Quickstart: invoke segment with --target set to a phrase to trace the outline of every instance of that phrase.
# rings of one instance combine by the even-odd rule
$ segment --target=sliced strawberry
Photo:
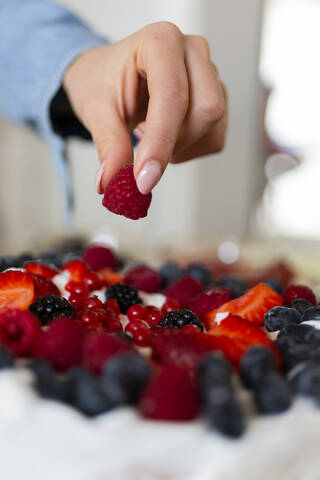
[[[264,324],[264,315],[270,308],[283,304],[283,298],[276,292],[265,284],[260,283],[238,298],[224,304],[218,308],[209,312],[205,316],[205,325],[208,331],[210,330],[218,319],[217,314],[227,312],[239,316],[248,321],[261,326]]]
[[[40,275],[49,279],[53,278],[55,275],[59,273],[58,269],[54,268],[55,267],[50,267],[47,265],[43,264],[39,262],[29,262],[24,265],[24,269],[28,272]]]
[[[49,279],[41,275],[30,273],[29,275],[32,277],[34,285],[34,300],[39,297],[49,294],[60,296],[60,292],[56,285]]]
[[[258,344],[264,346],[272,351],[279,366],[281,363],[281,358],[277,348],[264,331],[258,326],[233,314],[228,314],[226,317],[215,323],[212,329],[208,332],[207,336],[211,338],[211,342],[212,348],[221,350],[234,366],[238,367],[240,359],[244,353],[250,346]]]
[[[35,294],[35,289],[32,275],[28,273],[19,271],[10,270],[0,274],[0,312],[1,312],[7,309],[15,309],[26,310],[33,301]]]
[[[124,276],[114,271],[109,268],[103,268],[98,271],[98,274],[101,280],[105,286],[107,286],[112,285],[118,283],[122,283],[124,280]]]
[[[75,259],[68,262],[62,266],[62,270],[67,270],[70,274],[71,280],[81,283],[84,279],[87,273],[92,271],[91,270],[83,261]]]

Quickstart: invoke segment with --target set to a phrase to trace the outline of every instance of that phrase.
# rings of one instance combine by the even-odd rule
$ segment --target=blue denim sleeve
[[[104,45],[108,42],[96,34],[78,18],[67,9],[48,0],[0,0],[0,112],[10,120],[31,125],[45,140],[49,146],[59,175],[62,181],[66,203],[66,220],[70,220],[72,201],[72,191],[70,183],[68,164],[65,152],[65,143],[61,134],[57,134],[52,125],[50,117],[50,107],[52,100],[59,90],[64,72],[68,65],[80,54],[89,48]]]

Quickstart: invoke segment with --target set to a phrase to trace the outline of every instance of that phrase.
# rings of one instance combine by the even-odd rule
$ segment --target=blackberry
[[[254,388],[254,398],[259,411],[266,414],[273,414],[280,413],[290,408],[292,401],[292,395],[290,387],[286,380],[281,375],[276,372],[268,372]]]
[[[192,325],[196,326],[201,330],[203,330],[203,326],[201,321],[197,315],[190,310],[184,309],[180,310],[176,310],[168,313],[160,320],[159,325],[163,327],[181,328],[187,325]]]
[[[267,331],[276,331],[293,324],[299,324],[302,320],[301,315],[297,309],[281,306],[275,306],[266,312],[264,316],[264,325]]]
[[[30,311],[37,316],[40,321],[42,325],[46,325],[54,318],[59,316],[72,317],[74,316],[74,310],[72,304],[65,299],[66,298],[56,296],[51,294],[46,295],[38,298],[34,303],[29,306]]]
[[[151,369],[146,360],[135,353],[122,353],[124,354],[117,355],[107,362],[100,379],[101,387],[106,397],[112,399],[116,405],[135,404],[138,402],[142,391],[151,375]]]
[[[136,288],[122,283],[118,283],[108,287],[106,293],[106,299],[112,299],[116,300],[119,305],[122,314],[126,314],[127,310],[131,305],[143,303],[141,299],[138,295],[138,292]]]
[[[240,362],[239,371],[240,377],[244,385],[249,388],[253,388],[257,384],[258,384],[265,374],[271,371],[276,371],[276,364],[274,358],[272,354],[269,350],[261,346],[257,345],[249,348],[242,357]]]
[[[191,263],[186,269],[184,273],[184,275],[191,276],[203,284],[203,286],[207,289],[211,288],[213,285],[213,278],[210,270],[200,263]]]

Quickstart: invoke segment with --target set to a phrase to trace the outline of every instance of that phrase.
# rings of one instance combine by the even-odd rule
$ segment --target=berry
[[[46,295],[49,294],[57,296],[60,296],[60,292],[56,285],[49,279],[41,275],[30,273],[33,279],[35,294],[35,299]]]
[[[70,389],[69,382],[64,378],[57,377],[51,365],[47,362],[43,360],[37,359],[27,364],[27,368],[32,371],[35,377],[35,388],[39,395],[43,398],[57,401],[65,403],[68,403],[70,399]]]
[[[188,370],[180,368],[174,365],[167,365],[161,369],[161,371],[151,379],[143,391],[139,406],[140,412],[144,417],[155,420],[180,421],[189,421],[195,419],[198,413],[198,398],[196,389]]]
[[[116,300],[119,305],[121,313],[126,314],[127,310],[131,305],[138,304],[142,303],[142,301],[138,295],[138,293],[135,287],[127,285],[122,283],[120,283],[109,286],[106,292],[106,299],[112,299]]]
[[[197,280],[190,276],[185,276],[173,282],[166,288],[165,293],[167,296],[179,302],[182,306],[187,308],[191,305],[194,300],[196,296],[203,292],[203,287],[201,283]]]
[[[71,280],[75,281],[76,282],[83,282],[84,279],[87,273],[91,272],[89,268],[82,260],[76,259],[69,261],[62,266],[62,270],[64,271],[68,271],[70,275]]]
[[[74,366],[77,366],[81,364],[82,356],[82,349],[84,338],[84,330],[80,322],[74,319],[66,317],[57,317],[49,324],[48,329],[39,336],[33,350],[34,356],[42,358],[46,360],[54,366],[57,371],[64,371]]]
[[[167,313],[160,321],[159,324],[162,327],[166,327],[181,328],[187,325],[194,325],[198,327],[202,332],[203,326],[199,318],[192,311],[183,309],[184,310],[179,310]]]
[[[134,320],[130,322],[129,322],[125,328],[125,332],[131,335],[132,335],[133,341],[136,345],[145,347],[150,345],[151,338],[151,334],[149,330],[146,326],[144,322],[139,320]]]
[[[274,414],[283,412],[289,408],[290,408],[292,401],[292,394],[289,386],[285,379],[281,375],[276,372],[269,372],[265,375],[263,375],[259,382],[255,385],[254,392],[254,398],[259,411],[265,414]]]
[[[162,287],[164,288],[168,286],[171,283],[175,281],[180,278],[183,274],[181,267],[174,262],[170,261],[163,265],[159,268],[158,272],[161,277],[162,281]]]
[[[261,345],[267,348],[273,353],[278,364],[280,364],[280,356],[277,349],[264,331],[256,325],[235,315],[229,314],[212,328],[207,336],[211,339],[211,348],[222,351],[228,360],[237,368],[242,357],[242,356],[248,348],[254,345]]]
[[[313,306],[308,300],[298,298],[294,300],[293,301],[290,306],[292,308],[296,309],[301,315],[309,308]]]
[[[0,315],[0,342],[13,352],[14,355],[19,356],[27,356],[30,354],[34,344],[41,332],[40,325],[36,317],[29,312],[16,309],[3,311]]]
[[[267,331],[275,331],[280,330],[285,327],[289,325],[296,324],[300,323],[302,320],[301,315],[296,309],[287,307],[280,306],[276,306],[267,311],[264,316],[264,325]]]
[[[315,329],[309,325],[303,324],[296,325],[290,325],[282,329],[279,333],[275,342],[277,346],[281,352],[287,351],[288,349],[302,344],[307,345],[311,348],[315,346],[320,346],[320,332]]]
[[[99,289],[103,286],[103,282],[100,278],[98,274],[94,272],[90,272],[86,273],[83,280],[83,284],[87,286],[85,287],[88,287],[90,291]]]
[[[131,219],[136,220],[140,218],[146,217],[152,198],[152,194],[150,193],[146,195],[141,194],[137,187],[133,172],[133,167],[131,164],[120,169],[114,178],[109,183],[105,191],[102,203],[107,209],[113,213],[124,216]]]
[[[123,275],[110,269],[106,268],[99,270],[98,274],[102,285],[106,286],[113,285],[117,283],[123,283],[124,279]]]
[[[314,305],[316,305],[316,298],[313,292],[309,287],[301,285],[296,285],[292,284],[284,290],[283,295],[283,301],[284,305],[291,306],[291,304],[295,299],[299,298],[307,300]]]
[[[90,417],[107,412],[115,406],[114,402],[104,394],[99,381],[92,373],[82,368],[76,368],[70,371],[70,379],[71,401],[72,405],[84,414]]]
[[[80,295],[81,296],[86,297],[88,294],[89,296],[90,291],[89,287],[83,283],[77,282],[71,280],[66,284],[65,289],[72,294]]]
[[[283,301],[282,297],[273,290],[264,284],[260,283],[248,291],[240,297],[224,304],[220,307],[206,314],[205,319],[206,326],[209,331],[214,325],[218,314],[226,312],[237,315],[246,320],[255,324],[263,326],[264,320],[264,315],[268,310],[274,306],[281,305]]]
[[[243,384],[249,388],[253,388],[264,376],[266,374],[270,372],[276,371],[276,363],[274,357],[269,350],[262,346],[256,345],[248,348],[241,359],[239,367],[239,373]]]
[[[104,246],[100,245],[95,245],[93,244],[86,248],[82,254],[83,259],[86,264],[90,266],[93,271],[97,271],[104,268],[109,268],[115,271],[118,269],[118,261],[112,250]]]
[[[14,359],[12,354],[9,349],[2,345],[0,345],[0,370],[12,367],[14,364]]]
[[[24,269],[28,272],[36,274],[41,275],[49,279],[51,279],[60,272],[55,268],[53,266],[49,266],[41,263],[37,261],[38,262],[29,262],[25,264],[24,265]]]
[[[220,277],[218,282],[219,286],[228,288],[231,294],[231,299],[235,299],[241,296],[246,292],[247,286],[246,282],[242,278],[235,276],[227,275],[225,275]]]
[[[137,266],[127,271],[125,275],[124,282],[135,287],[139,290],[149,293],[153,293],[159,291],[161,287],[161,278],[159,274],[154,270],[148,267],[144,266]]]
[[[10,309],[14,309],[18,308],[21,310],[26,310],[33,301],[35,294],[34,282],[31,274],[18,271],[8,271],[0,274],[0,312]]]
[[[39,256],[38,261],[46,265],[52,266],[57,268],[60,269],[61,267],[61,261],[60,256],[55,252],[51,251],[47,251],[45,252],[44,252]]]
[[[223,385],[230,386],[232,379],[232,369],[230,364],[221,353],[217,352],[212,352],[205,355],[199,364],[197,370],[197,379],[200,385],[203,392],[215,385]]]
[[[131,305],[129,308],[127,312],[127,316],[129,321],[139,319],[137,320],[142,320],[144,319],[145,309],[141,304],[137,304],[135,305]]]
[[[308,362],[303,369],[300,370],[295,374],[291,380],[291,385],[294,392],[300,394],[310,397],[315,400],[320,404],[320,373],[319,362]]]
[[[281,295],[283,294],[283,288],[282,284],[278,279],[274,278],[267,278],[269,279],[264,279],[263,282],[265,284],[274,290]]]
[[[74,294],[70,294],[68,301],[73,307],[75,312],[79,311],[83,309],[83,303],[85,299],[83,296]]]
[[[120,308],[118,302],[116,300],[112,299],[107,299],[104,304],[104,308],[110,308],[112,310],[119,316],[121,312],[120,313]]]
[[[320,305],[316,305],[318,306],[312,306],[309,308],[305,309],[305,310],[302,315],[302,320],[303,322],[308,321],[319,321],[320,319]]]
[[[115,335],[99,331],[97,332],[90,332],[85,339],[83,349],[83,365],[94,373],[100,373],[107,361],[108,361],[117,354],[127,352],[132,352],[132,347],[127,341],[122,339]]]
[[[318,357],[320,359],[320,350],[310,348],[310,346],[305,344],[298,344],[282,352],[285,370],[288,371],[295,367],[295,366],[313,359]]]
[[[181,306],[179,302],[170,298],[166,298],[166,299],[161,309],[161,311],[164,315],[172,311],[179,310],[181,309]]]
[[[189,266],[185,269],[184,273],[186,276],[190,276],[194,278],[203,284],[204,288],[208,289],[212,286],[213,282],[211,271],[201,263],[192,263],[188,265]]]
[[[93,310],[82,310],[82,311],[78,313],[77,317],[80,321],[83,326],[88,330],[93,330],[104,329],[103,324],[101,321],[103,314],[102,315],[99,311]]]
[[[225,303],[230,301],[230,290],[225,287],[217,287],[205,292],[200,293],[194,300],[190,306],[190,308],[202,321],[204,318],[206,313],[218,308]]]
[[[239,401],[235,395],[232,389],[225,385],[216,385],[212,388],[207,390],[204,401],[204,412],[210,427],[229,437],[236,438],[240,437],[245,432],[245,417],[243,409]]]
[[[37,317],[42,325],[46,325],[54,318],[59,316],[74,317],[74,309],[71,303],[64,298],[49,294],[42,297],[40,297],[33,303],[29,306],[29,310]]]
[[[141,356],[134,353],[124,353],[114,357],[108,362],[101,375],[100,379],[102,391],[106,394],[107,397],[112,398],[116,405],[135,405],[139,401],[142,391],[151,375],[151,369],[146,360]]]
[[[159,323],[163,316],[163,313],[157,308],[153,306],[146,306],[145,309],[144,321],[151,327],[151,326],[159,324]]]
[[[94,308],[95,309],[101,309],[103,308],[103,304],[99,298],[95,296],[91,297],[90,297],[83,299],[82,303],[82,307],[89,310]],[[70,297],[69,300],[70,302]]]

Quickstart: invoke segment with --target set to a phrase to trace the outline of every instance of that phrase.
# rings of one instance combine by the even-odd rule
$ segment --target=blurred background
[[[241,239],[249,237],[279,237],[312,241],[320,239],[320,210],[318,206],[320,174],[320,137],[319,133],[320,91],[320,66],[318,50],[320,43],[320,2],[316,0],[152,0],[116,0],[60,0],[113,42],[152,22],[166,20],[176,23],[184,33],[204,35],[210,43],[211,54],[228,89],[230,110],[230,127],[225,151],[221,154],[178,166],[171,166],[155,190],[149,217],[134,223],[110,213],[101,206],[101,198],[95,193],[94,178],[98,163],[96,151],[91,144],[75,140],[68,143],[68,152],[72,166],[72,179],[75,196],[74,229],[95,231],[99,227],[110,228],[121,236],[135,237],[152,246],[177,243],[194,244],[200,239],[221,238]],[[64,231],[62,192],[45,144],[34,133],[23,127],[9,124],[0,118],[0,248],[12,253],[32,247],[41,237]]]

